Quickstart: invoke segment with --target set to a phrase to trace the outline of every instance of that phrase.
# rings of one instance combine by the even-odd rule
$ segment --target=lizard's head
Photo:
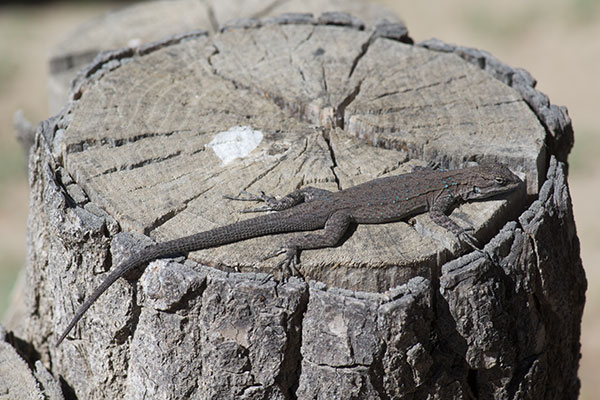
[[[513,191],[523,183],[520,178],[510,171],[510,169],[503,164],[498,163],[487,165],[480,165],[474,169],[477,173],[471,178],[472,188],[464,196],[464,200],[472,200],[488,198],[503,193],[507,193]]]

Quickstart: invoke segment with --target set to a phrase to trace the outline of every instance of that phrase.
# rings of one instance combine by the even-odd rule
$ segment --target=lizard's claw
[[[242,190],[239,195],[235,196],[231,195],[223,195],[223,198],[230,199],[228,200],[243,201],[266,201],[267,196],[261,190],[260,194],[256,195],[249,192],[245,190]]]
[[[493,263],[496,264],[499,262],[496,256],[485,251],[479,248],[479,244],[476,238],[471,234],[467,231],[473,231],[472,227],[471,229],[464,229],[458,236],[459,240],[464,243],[465,243],[475,251],[487,258]]]
[[[412,168],[412,172],[423,171],[427,171],[436,170],[440,168],[440,162],[434,161],[433,160],[428,162],[428,163],[425,167],[421,166],[416,166]]]
[[[247,208],[239,211],[243,213],[260,212],[275,211],[275,206],[278,202],[275,197],[267,195],[262,191],[255,195],[244,190],[237,196],[223,195],[223,197],[230,200],[243,201],[250,201],[263,202],[267,204],[261,207],[251,208]]]
[[[458,237],[459,241],[466,244],[474,250],[480,252],[483,251],[479,248],[479,244],[476,238],[470,233],[467,231],[472,231],[472,229],[463,229],[458,235]]]
[[[297,266],[299,265],[299,257],[298,250],[294,248],[283,248],[263,258],[264,260],[275,257],[280,255],[285,254],[285,258],[277,263],[272,270],[273,273],[278,270],[281,271],[281,280],[284,281],[288,278],[292,276],[302,276]]]

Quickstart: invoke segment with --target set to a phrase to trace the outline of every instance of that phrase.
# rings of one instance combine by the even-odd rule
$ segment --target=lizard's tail
[[[268,234],[297,230],[316,229],[312,226],[305,226],[291,227],[285,223],[285,218],[279,218],[274,214],[269,214],[209,230],[185,237],[149,246],[128,258],[109,274],[106,278],[85,301],[78,309],[66,328],[57,341],[56,346],[60,344],[94,302],[119,278],[123,276],[131,270],[154,259],[178,256],[186,254],[192,251],[213,247]]]
[[[78,309],[70,322],[57,341],[56,346],[58,347],[81,318],[90,307],[118,278],[123,276],[133,269],[156,258],[170,256],[171,254],[165,253],[164,244],[157,244],[148,247],[128,258],[109,274],[105,279],[85,301]],[[179,254],[172,254],[174,256]]]

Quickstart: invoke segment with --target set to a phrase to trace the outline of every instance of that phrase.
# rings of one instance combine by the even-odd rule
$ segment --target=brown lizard
[[[133,254],[114,269],[79,308],[57,342],[58,346],[87,310],[110,285],[129,271],[155,259],[185,255],[189,252],[223,245],[265,235],[323,229],[317,233],[310,233],[291,239],[284,248],[285,258],[279,265],[283,266],[286,273],[294,273],[298,253],[302,250],[336,246],[351,223],[362,224],[374,224],[394,222],[427,212],[435,223],[457,235],[459,239],[474,247],[476,242],[473,237],[449,218],[447,214],[457,205],[472,200],[486,199],[515,189],[523,182],[503,164],[496,163],[461,169],[448,170],[417,167],[412,173],[375,179],[337,192],[331,192],[310,187],[299,189],[278,200],[263,195],[239,200],[261,200],[266,202],[266,206],[248,211],[277,211],[188,236],[161,243],[151,245]]]

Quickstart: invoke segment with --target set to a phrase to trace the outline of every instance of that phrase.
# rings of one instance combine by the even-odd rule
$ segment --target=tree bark
[[[317,16],[293,15],[228,23],[214,37],[202,32],[180,34],[161,41],[102,54],[77,77],[69,105],[39,128],[30,162],[31,201],[25,318],[9,328],[62,383],[62,390],[77,398],[266,398],[270,399],[577,398],[578,390],[579,333],[586,286],[567,183],[566,158],[574,137],[566,109],[551,105],[527,72],[509,67],[487,53],[434,41],[414,44],[402,23],[383,23],[366,27],[343,13]],[[60,348],[52,345],[80,304],[125,255],[155,239],[160,242],[247,218],[238,212],[245,206],[221,198],[244,190],[282,195],[307,185],[336,191],[381,176],[399,174],[433,160],[453,169],[469,162],[503,161],[525,178],[527,188],[505,199],[463,205],[451,215],[462,226],[472,226],[485,251],[468,253],[454,237],[421,215],[406,222],[358,227],[336,248],[302,252],[302,276],[285,282],[264,279],[279,259],[265,259],[293,234],[260,238],[192,253],[186,258],[154,260],[141,275],[119,280],[94,304]]]

